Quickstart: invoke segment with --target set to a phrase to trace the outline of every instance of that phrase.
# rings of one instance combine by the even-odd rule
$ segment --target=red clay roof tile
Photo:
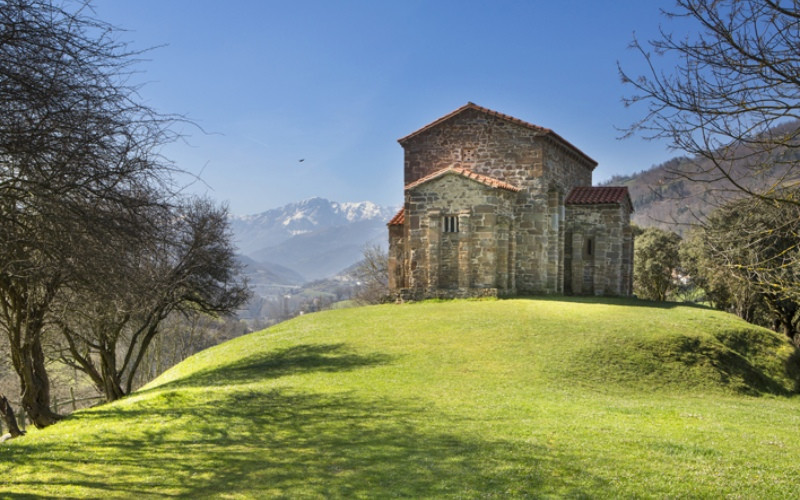
[[[401,208],[395,216],[389,221],[387,225],[391,226],[396,225],[403,225],[405,221],[405,208]]]
[[[565,200],[565,205],[582,205],[605,204],[620,204],[627,203],[631,211],[633,211],[632,205],[627,187],[575,187],[568,195]]]
[[[447,167],[419,179],[405,186],[406,190],[412,189],[420,185],[447,174],[453,174],[474,180],[487,186],[494,188],[503,189],[514,192],[518,192],[522,189],[513,185],[487,176],[475,173],[467,169],[459,167]]]

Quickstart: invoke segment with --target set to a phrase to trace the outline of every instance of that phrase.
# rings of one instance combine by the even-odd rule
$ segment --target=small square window
[[[457,216],[445,216],[443,219],[443,231],[446,233],[455,233],[459,232],[459,222]]]

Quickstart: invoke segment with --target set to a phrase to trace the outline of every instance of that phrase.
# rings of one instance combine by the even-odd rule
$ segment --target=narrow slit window
[[[588,256],[592,256],[594,248],[593,247],[593,238],[588,238],[586,241],[586,255]]]
[[[459,232],[459,224],[457,216],[446,216],[443,218],[444,226],[444,233],[455,233]]]

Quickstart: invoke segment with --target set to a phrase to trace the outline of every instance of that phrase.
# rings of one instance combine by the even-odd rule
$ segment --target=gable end
[[[490,177],[475,173],[467,169],[456,167],[448,167],[421,178],[405,186],[406,191],[411,190],[423,184],[446,175],[455,175],[469,179],[485,185],[492,188],[506,190],[514,192],[518,192],[522,189],[513,185]]]
[[[545,137],[552,141],[559,146],[565,149],[588,165],[592,171],[597,166],[597,162],[565,139],[550,129],[542,127],[508,115],[468,102],[467,104],[447,114],[415,131],[397,140],[402,145],[419,135],[438,126],[439,125],[468,110],[475,110],[482,113],[534,131],[538,135]]]

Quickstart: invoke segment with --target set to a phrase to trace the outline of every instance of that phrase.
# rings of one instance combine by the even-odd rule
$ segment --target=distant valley
[[[255,296],[248,309],[241,316],[246,319],[262,319],[289,316],[317,301],[346,298],[349,278],[343,272],[361,260],[366,245],[378,245],[385,248],[388,240],[386,224],[399,207],[384,207],[368,201],[341,203],[319,198],[311,198],[253,215],[231,217],[230,221],[235,243],[239,250],[240,260]]]

